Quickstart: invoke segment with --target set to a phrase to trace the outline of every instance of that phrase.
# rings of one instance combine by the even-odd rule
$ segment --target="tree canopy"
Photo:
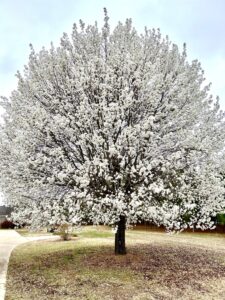
[[[87,26],[80,20],[80,26],[74,24],[71,37],[64,33],[58,48],[52,44],[49,50],[44,48],[37,54],[32,46],[28,64],[22,74],[18,72],[18,86],[9,99],[2,98],[2,106],[6,109],[5,122],[1,130],[0,152],[1,186],[8,203],[14,206],[14,220],[29,223],[35,227],[61,223],[78,224],[89,221],[97,224],[117,225],[122,216],[128,225],[145,220],[164,226],[171,231],[196,226],[204,229],[213,227],[211,217],[225,208],[223,183],[220,175],[224,144],[224,113],[220,110],[218,102],[209,94],[210,86],[204,84],[204,73],[198,60],[188,62],[185,44],[181,53],[168,37],[163,38],[159,30],[147,29],[141,35],[136,31],[130,19],[118,24],[112,33],[109,26],[109,19],[105,9],[104,27],[100,30],[96,24]]]

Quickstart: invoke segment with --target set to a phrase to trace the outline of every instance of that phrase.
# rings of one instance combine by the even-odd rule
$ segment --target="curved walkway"
[[[17,245],[31,241],[43,240],[50,239],[58,239],[58,237],[56,236],[47,236],[27,237],[23,237],[18,233],[14,230],[0,230],[0,300],[4,300],[5,296],[5,288],[7,271],[9,259],[12,251]]]

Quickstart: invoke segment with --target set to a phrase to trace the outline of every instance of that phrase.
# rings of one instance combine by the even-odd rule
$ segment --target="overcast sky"
[[[16,79],[14,75],[17,70],[22,70],[24,64],[28,62],[29,48],[29,43],[33,44],[36,50],[40,49],[43,46],[49,47],[51,41],[57,44],[63,32],[71,33],[72,24],[80,19],[87,23],[92,23],[96,20],[101,24],[103,17],[103,7],[106,6],[110,16],[112,29],[118,21],[131,17],[136,28],[141,32],[145,25],[150,28],[154,27],[161,29],[163,35],[169,35],[172,42],[182,45],[184,41],[187,43],[188,55],[189,60],[197,58],[201,62],[206,75],[207,80],[212,82],[212,94],[220,96],[221,101],[221,105],[225,110],[225,87],[224,83],[225,73],[225,40],[224,36],[225,28],[225,0],[219,0],[104,0],[0,0],[0,39],[1,43],[0,52],[0,95],[4,95],[8,96],[12,90],[16,87]]]
[[[212,82],[212,94],[220,96],[222,109],[225,109],[225,86],[224,82],[225,74],[225,40],[224,36],[225,30],[225,0],[219,0],[104,0],[0,0],[0,39],[1,43],[0,52],[0,95],[9,96],[11,92],[16,86],[16,81],[15,74],[17,70],[23,70],[23,65],[27,63],[29,52],[29,43],[33,44],[36,50],[40,49],[43,46],[49,47],[51,41],[57,44],[63,32],[70,33],[74,22],[78,22],[80,18],[86,23],[93,23],[96,19],[101,26],[103,15],[103,7],[107,7],[110,16],[111,28],[113,28],[120,19],[122,21],[128,18],[132,17],[134,26],[141,32],[146,25],[149,28],[160,28],[163,35],[168,35],[173,42],[181,46],[185,42],[187,43],[188,55],[189,60],[197,58],[202,64],[207,80]]]

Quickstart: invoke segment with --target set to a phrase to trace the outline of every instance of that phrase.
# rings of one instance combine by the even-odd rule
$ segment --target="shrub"
[[[70,240],[69,229],[69,225],[67,224],[63,224],[61,225],[60,225],[59,229],[59,233],[61,237],[62,240],[66,241]]]
[[[15,225],[14,223],[8,220],[6,220],[4,221],[0,224],[0,227],[3,229],[14,229]]]
[[[217,214],[217,224],[221,225],[225,225],[225,214]]]

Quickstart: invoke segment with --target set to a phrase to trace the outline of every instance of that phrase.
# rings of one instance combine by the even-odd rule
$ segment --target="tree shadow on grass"
[[[91,268],[95,268],[96,272],[100,268],[130,269],[137,275],[148,281],[154,280],[154,282],[168,287],[175,286],[179,288],[186,286],[194,286],[198,289],[200,288],[199,279],[201,282],[208,279],[225,277],[225,266],[222,260],[215,251],[184,246],[158,245],[148,245],[139,244],[129,247],[129,253],[125,256],[115,256],[112,252],[112,248],[96,249],[84,258],[82,265]]]

